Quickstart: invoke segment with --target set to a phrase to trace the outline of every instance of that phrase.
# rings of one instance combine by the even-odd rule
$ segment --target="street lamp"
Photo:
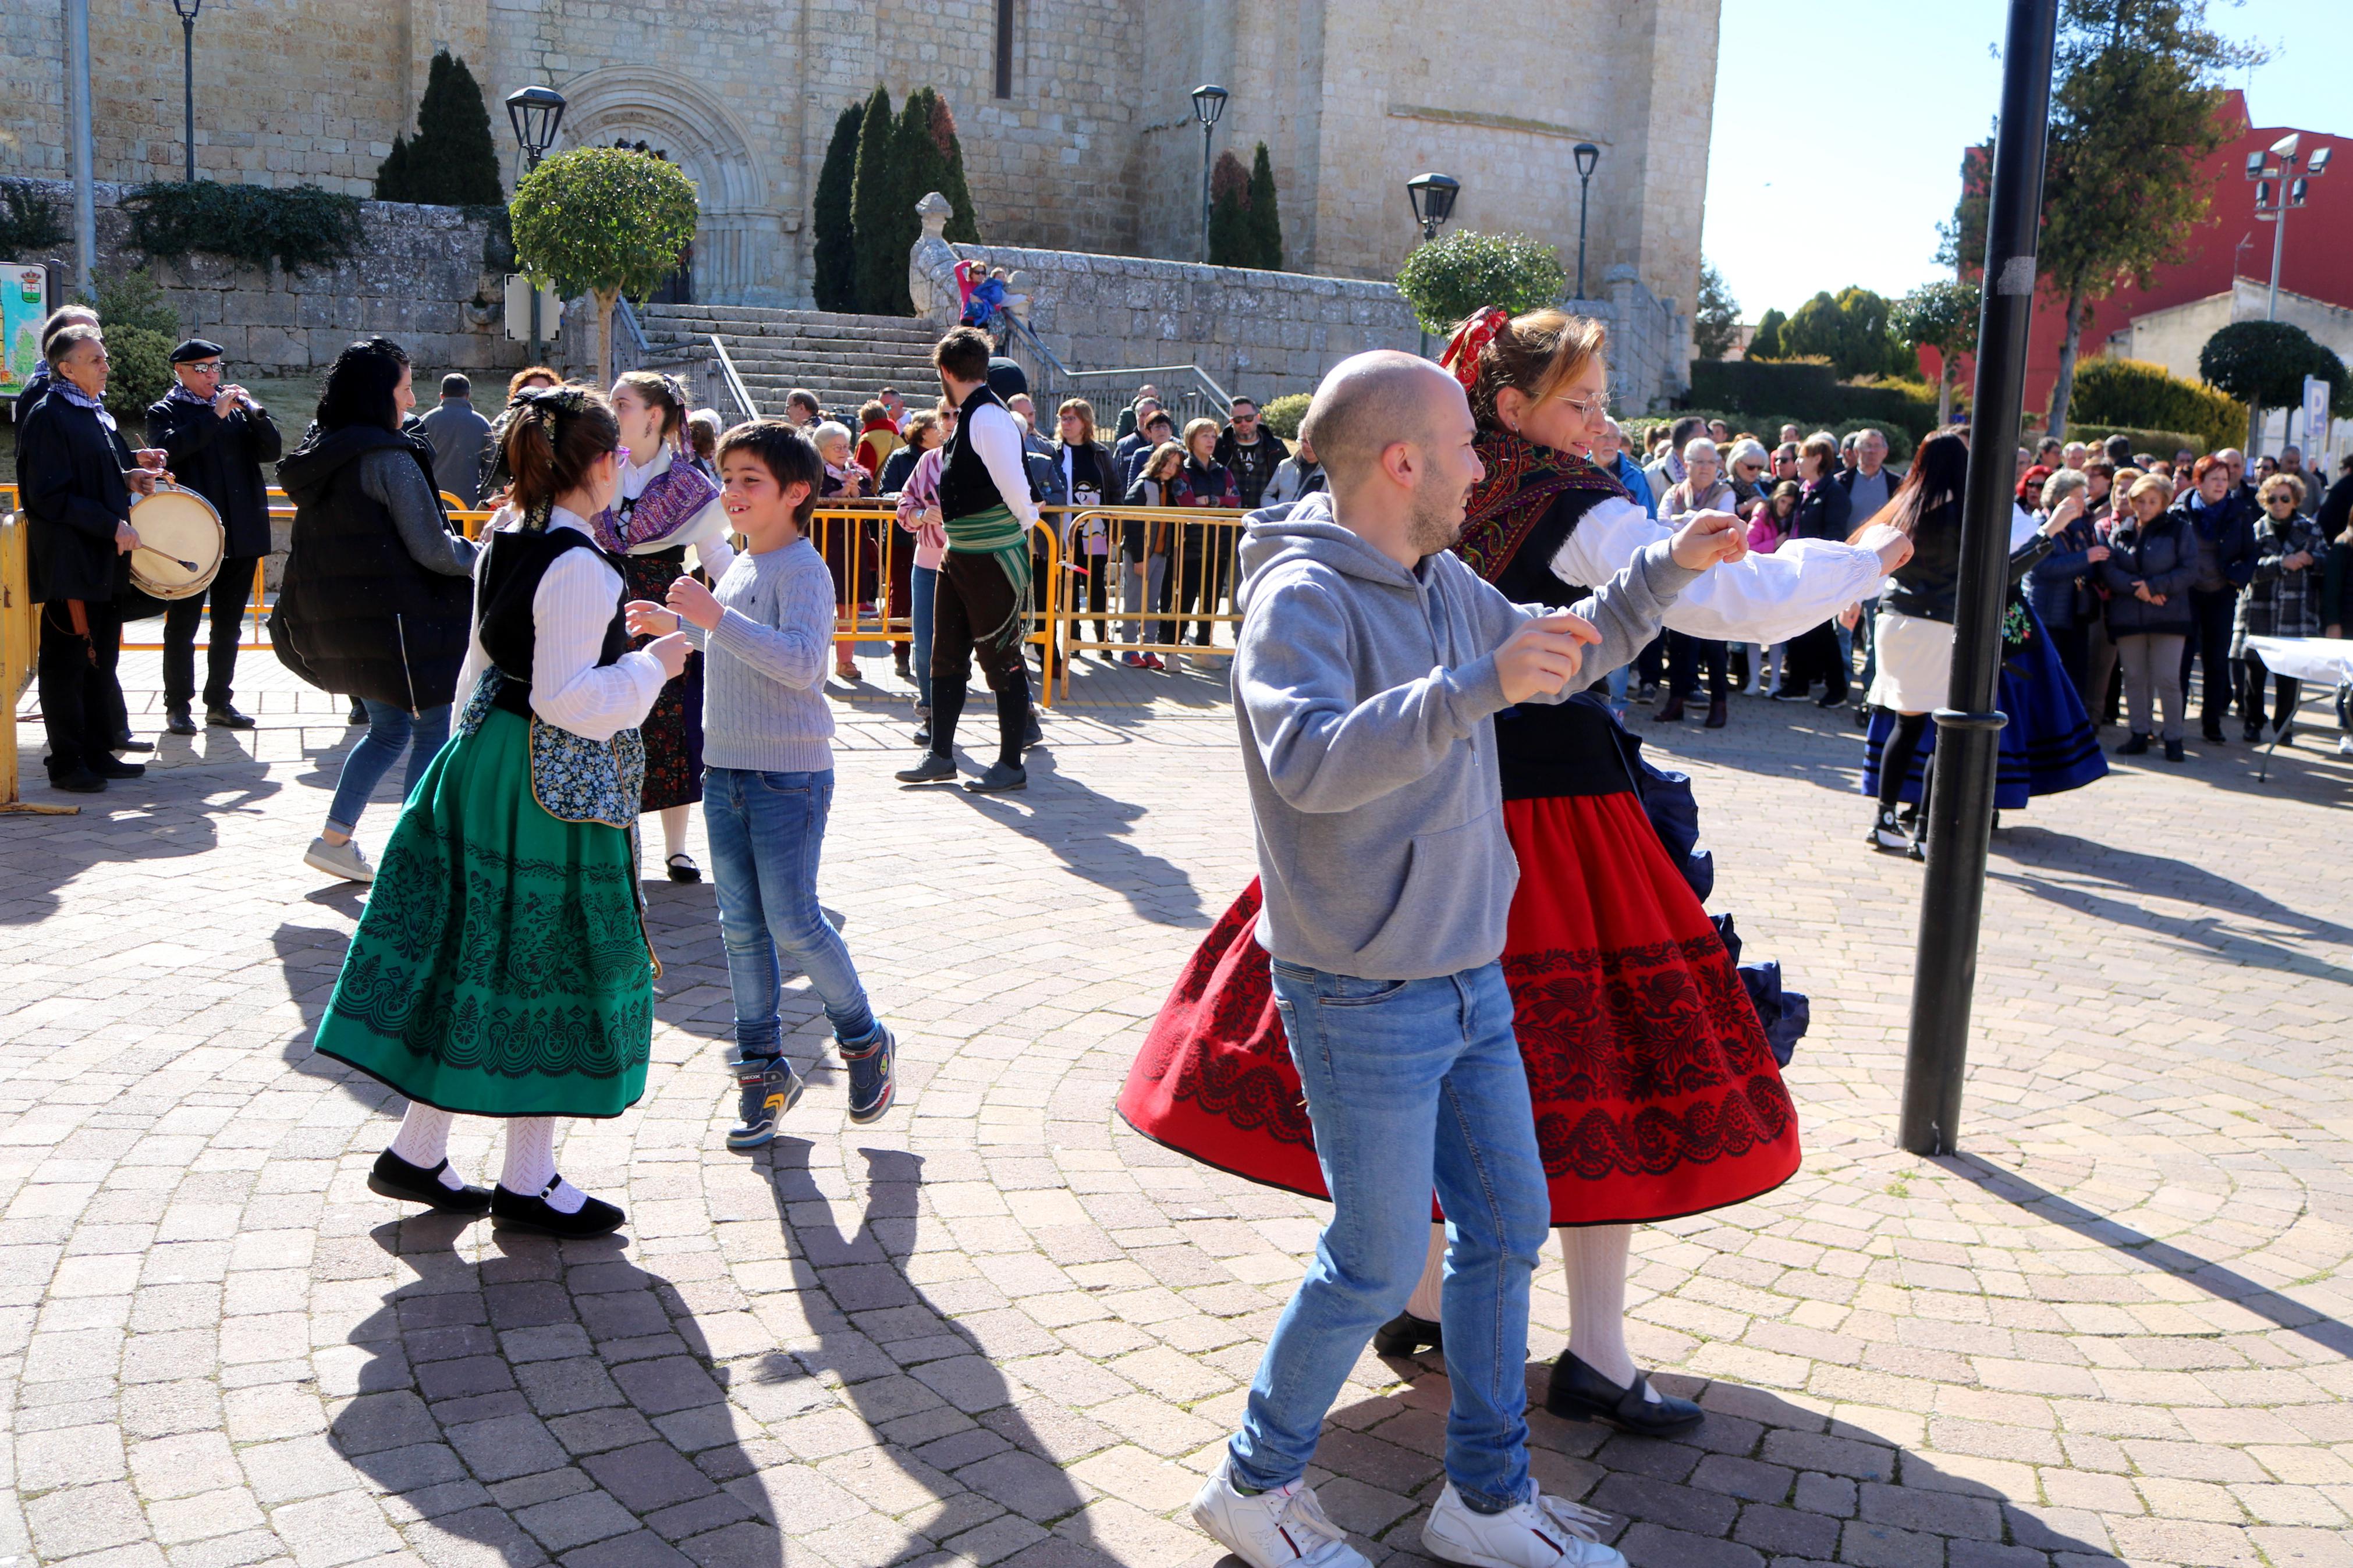
[[[1410,207],[1421,231],[1424,243],[1434,242],[1440,229],[1450,218],[1461,188],[1460,182],[1451,176],[1433,172],[1421,174],[1407,183]],[[1428,358],[1429,333],[1424,328],[1420,332],[1419,352],[1423,358]]]
[[[1573,150],[1574,162],[1580,178],[1580,205],[1577,296],[1580,300],[1586,298],[1587,218],[1590,180],[1599,157],[1599,148],[1591,142],[1578,142]]]
[[[509,95],[505,100],[512,126],[523,153],[526,174],[537,166],[554,140],[568,100],[552,88],[535,84]],[[539,363],[543,353],[541,291],[535,280],[525,278],[530,290],[529,322],[529,353],[531,363]]]
[[[1214,84],[1203,84],[1193,89],[1190,96],[1204,135],[1201,213],[1201,254],[1204,263],[1209,259],[1211,140],[1214,128],[1229,96],[1227,89]]]
[[[1434,241],[1440,227],[1450,219],[1461,188],[1460,182],[1451,176],[1437,173],[1425,173],[1408,182],[1409,202],[1416,220],[1420,226],[1425,243]]]
[[[193,75],[193,34],[203,0],[173,0],[174,10],[184,25],[184,94],[185,153],[185,180],[194,182],[197,176],[194,146]]]
[[[2301,132],[2292,132],[2272,144],[2266,152],[2250,153],[2247,157],[2244,177],[2256,183],[2255,216],[2258,222],[2274,222],[2274,246],[2265,321],[2276,320],[2276,305],[2287,209],[2307,205],[2309,179],[2326,174],[2334,148],[2321,146],[2304,155],[2305,174],[2296,175]]]

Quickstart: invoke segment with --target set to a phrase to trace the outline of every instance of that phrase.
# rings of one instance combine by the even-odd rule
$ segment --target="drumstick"
[[[202,570],[195,562],[172,556],[165,552],[142,543],[134,545],[134,551],[142,551],[157,555],[171,562],[192,574]]]

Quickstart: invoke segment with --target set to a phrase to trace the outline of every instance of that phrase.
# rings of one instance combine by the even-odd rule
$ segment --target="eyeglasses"
[[[184,363],[181,368],[196,374],[217,375],[225,374],[225,366],[219,360],[201,363]]]
[[[1588,420],[1607,418],[1609,405],[1607,395],[1603,394],[1586,400],[1579,400],[1565,395],[1556,395],[1556,400],[1564,403]]]

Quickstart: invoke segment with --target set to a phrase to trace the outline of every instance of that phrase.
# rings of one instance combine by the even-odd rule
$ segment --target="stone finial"
[[[925,239],[943,240],[944,227],[953,212],[952,206],[941,193],[932,192],[923,196],[914,208],[923,224],[923,235]]]

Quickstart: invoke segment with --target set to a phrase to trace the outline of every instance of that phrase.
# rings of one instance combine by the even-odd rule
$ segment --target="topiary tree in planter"
[[[2249,406],[2247,449],[2251,459],[2258,445],[2263,411],[2268,407],[2294,406],[2301,402],[2304,377],[2312,374],[2330,382],[2332,412],[2340,416],[2353,413],[2353,383],[2342,360],[2302,329],[2283,321],[2235,321],[2215,332],[2200,351],[2200,368],[2202,379]]]
[[[1979,286],[1976,282],[1944,279],[1927,283],[1896,301],[1891,311],[1891,325],[1900,339],[1915,352],[1932,348],[1939,353],[1942,366],[1937,391],[1939,425],[1950,423],[1960,354],[1973,351],[1977,343],[1981,304]]]
[[[552,282],[564,296],[591,295],[597,309],[600,382],[611,381],[611,331],[614,305],[622,293],[641,294],[655,289],[673,271],[694,235],[698,208],[694,185],[677,167],[652,156],[614,148],[580,148],[548,158],[520,184],[511,208],[519,264],[535,281]]]
[[[1558,303],[1566,286],[1566,274],[1556,251],[1548,244],[1524,234],[1491,234],[1461,229],[1415,248],[1400,269],[1396,281],[1425,331],[1443,335],[1473,311],[1493,304],[1514,314]]]

